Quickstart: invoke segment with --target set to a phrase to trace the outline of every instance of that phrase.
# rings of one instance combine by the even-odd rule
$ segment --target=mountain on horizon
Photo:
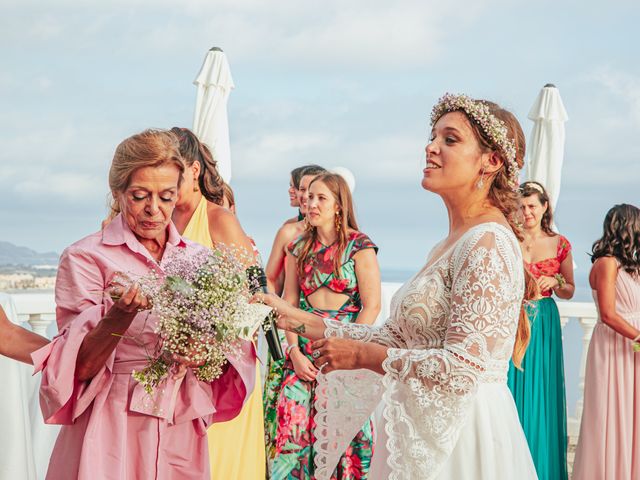
[[[59,259],[59,255],[55,252],[50,252],[40,253],[26,247],[18,246],[6,241],[0,241],[0,266],[12,265],[21,266],[27,266],[48,265],[57,266]]]

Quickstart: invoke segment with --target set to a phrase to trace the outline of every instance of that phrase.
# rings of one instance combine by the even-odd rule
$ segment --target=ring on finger
[[[312,356],[314,359],[318,359],[320,356],[320,352],[319,350],[315,350],[312,352]]]

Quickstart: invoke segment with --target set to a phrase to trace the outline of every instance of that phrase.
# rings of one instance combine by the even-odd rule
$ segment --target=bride
[[[517,199],[518,174],[523,164],[525,145],[522,129],[514,116],[494,103],[447,93],[435,106],[431,115],[432,136],[427,147],[422,187],[442,197],[449,215],[449,235],[432,249],[425,266],[394,295],[390,318],[383,327],[337,323],[294,308],[275,295],[259,295],[255,298],[277,309],[279,327],[315,340],[312,356],[323,374],[319,376],[319,397],[317,401],[316,479],[327,479],[351,439],[383,397],[386,439],[387,473],[389,479],[533,479],[537,477],[506,380],[510,357],[519,366],[529,339],[529,325],[523,309],[523,297],[529,297],[534,284],[525,275],[518,239],[520,232],[514,220],[518,206]],[[381,478],[372,471],[371,478]]]

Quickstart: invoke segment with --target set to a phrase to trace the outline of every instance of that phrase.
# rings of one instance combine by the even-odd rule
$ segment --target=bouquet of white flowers
[[[150,393],[171,372],[179,369],[181,364],[195,364],[194,373],[199,380],[209,382],[221,376],[227,357],[238,353],[240,339],[250,340],[269,310],[265,305],[249,304],[250,288],[241,254],[237,250],[221,245],[215,250],[203,250],[197,253],[180,250],[163,264],[164,277],[153,274],[137,280],[143,293],[149,298],[152,304],[151,313],[156,315],[158,321],[155,330],[160,339],[152,350],[148,349],[149,363],[143,370],[133,372],[133,376]]]

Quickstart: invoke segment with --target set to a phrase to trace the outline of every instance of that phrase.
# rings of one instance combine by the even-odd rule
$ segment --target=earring
[[[199,191],[197,179],[198,178],[194,177],[193,192],[197,192]]]
[[[479,190],[483,188],[484,184],[484,182],[485,166],[483,166],[482,169],[479,180],[476,183],[476,188]]]
[[[336,212],[335,217],[335,227],[337,232],[340,232],[341,226],[341,219],[340,212]]]

